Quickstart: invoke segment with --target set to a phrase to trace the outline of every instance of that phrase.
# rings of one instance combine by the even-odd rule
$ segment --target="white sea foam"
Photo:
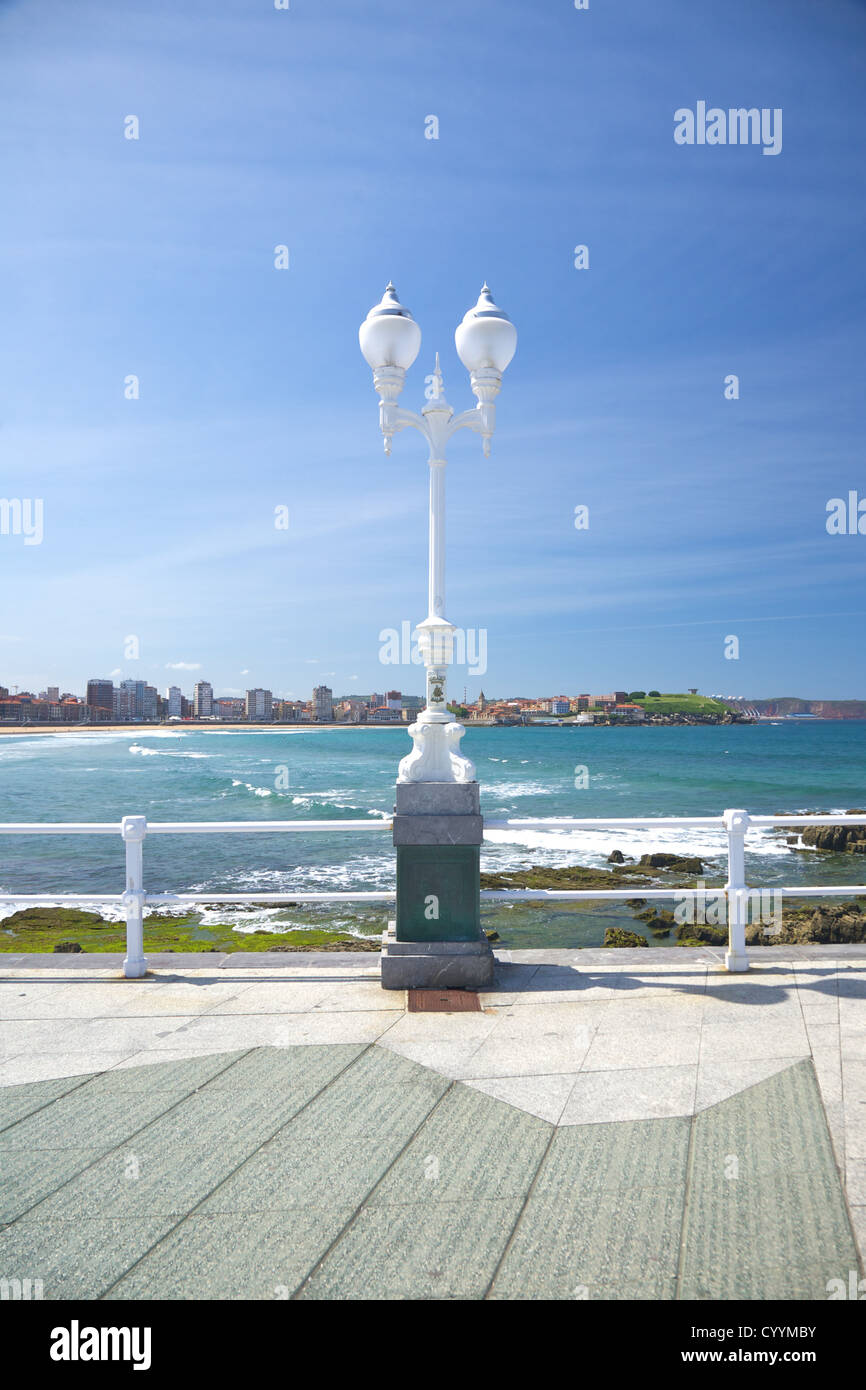
[[[560,787],[550,783],[510,781],[492,782],[483,784],[483,790],[486,796],[520,798],[530,796],[553,796]]]
[[[252,794],[259,797],[269,797],[275,794],[274,789],[268,788],[258,787],[254,784],[244,782],[239,779],[232,779],[232,787],[243,787]]]
[[[149,748],[136,744],[131,744],[128,750],[130,754],[142,756],[201,760],[211,758],[213,755],[198,751],[172,751]]]
[[[277,892],[290,894],[294,892],[359,891],[390,891],[394,886],[395,869],[392,852],[387,851],[377,854],[356,854],[346,862],[327,864],[299,864],[279,869],[256,867],[236,871],[213,882],[203,882],[188,891],[198,891],[210,893],[227,892]]]
[[[485,842],[498,849],[508,847],[524,850],[523,861],[527,850],[542,850],[554,855],[561,864],[604,862],[614,848],[635,860],[645,853],[664,852],[695,856],[710,860],[726,855],[726,840],[723,827],[679,827],[648,828],[548,830],[542,828],[497,830],[485,828]],[[784,836],[769,830],[758,830],[747,836],[746,847],[749,854],[772,858],[784,858],[791,853]]]
[[[152,730],[143,729],[135,731],[135,737],[140,737],[158,739],[164,740],[169,738],[173,740],[186,738],[188,735],[187,731],[156,729],[158,730]],[[129,732],[122,736],[129,737]]]
[[[308,810],[312,810],[318,807],[328,810],[334,809],[355,812],[357,817],[368,816],[390,820],[392,813],[382,808],[371,808],[359,805],[351,799],[346,791],[335,792],[312,792],[304,794],[295,794],[291,799],[292,804],[301,806]]]
[[[44,734],[15,736],[5,734],[0,741],[0,753],[26,747],[31,750],[42,749],[54,754],[61,750],[72,747],[109,745],[131,740],[174,740],[187,738],[187,733],[177,731],[157,729],[151,730],[143,726],[135,731],[108,730],[88,733],[63,730]]]

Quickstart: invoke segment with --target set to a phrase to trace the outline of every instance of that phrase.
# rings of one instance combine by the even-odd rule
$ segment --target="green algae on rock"
[[[241,932],[226,924],[201,925],[200,913],[190,913],[184,916],[171,917],[152,914],[144,921],[144,948],[146,955],[163,952],[206,953],[257,952],[279,950],[379,950],[379,939],[369,934],[350,935],[344,926],[339,930],[310,927],[292,928],[283,932],[267,931]],[[59,907],[23,909],[0,921],[0,952],[38,954],[77,949],[86,953],[124,953],[126,949],[126,923],[107,921],[95,913]],[[368,923],[358,921],[358,932],[368,931]]]
[[[602,947],[621,948],[648,948],[648,943],[645,937],[620,927],[610,927],[605,930]]]

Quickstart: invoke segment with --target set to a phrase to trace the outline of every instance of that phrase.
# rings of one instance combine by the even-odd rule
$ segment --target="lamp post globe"
[[[421,330],[409,311],[400,303],[393,283],[389,283],[380,302],[371,308],[359,330],[359,343],[365,359],[376,374],[396,369],[402,378],[415,361],[421,344]]]
[[[492,371],[500,377],[514,356],[517,342],[517,332],[507,314],[496,305],[486,282],[481,291],[477,302],[465,315],[455,332],[455,342],[458,354],[463,364],[473,376]]]

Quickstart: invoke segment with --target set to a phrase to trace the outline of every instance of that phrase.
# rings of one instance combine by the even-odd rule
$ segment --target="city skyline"
[[[863,7],[790,3],[783,26],[766,0],[742,0],[700,15],[670,4],[532,8],[512,0],[421,9],[405,32],[398,0],[383,0],[373,15],[336,0],[323,13],[240,1],[229,14],[156,0],[143,11],[87,0],[71,9],[49,0],[45,7],[9,6],[2,13],[6,185],[28,191],[5,206],[0,244],[9,289],[3,345],[0,667],[39,690],[62,668],[80,689],[95,669],[158,684],[205,670],[225,693],[243,693],[249,671],[268,688],[303,691],[313,676],[346,691],[382,684],[379,633],[425,617],[427,477],[416,439],[398,438],[386,461],[357,327],[391,278],[424,334],[403,400],[418,409],[437,349],[454,409],[474,403],[452,334],[485,278],[519,330],[489,462],[474,439],[456,439],[448,472],[448,617],[488,638],[488,681],[494,688],[606,686],[612,672],[651,670],[658,688],[738,689],[763,698],[819,680],[827,698],[856,698],[866,685],[863,633],[866,536],[850,520],[829,530],[842,498],[862,521],[866,265],[856,248],[866,209],[863,142],[840,138],[839,111],[856,131],[866,118],[859,59],[866,33]],[[774,157],[751,145],[678,144],[676,111],[717,106],[785,112]]]
[[[354,701],[367,703],[399,697],[421,707],[424,702],[424,693],[394,688],[390,689],[381,681],[381,692],[342,691],[335,695],[335,687],[315,686],[308,698],[290,691],[282,692],[259,686],[247,686],[240,690],[226,690],[203,678],[198,679],[187,690],[173,682],[163,682],[161,686],[139,677],[124,677],[115,685],[111,677],[91,677],[85,682],[86,690],[66,689],[62,684],[30,689],[15,683],[5,684],[0,678],[0,698],[31,698],[56,702],[68,698],[89,702],[90,687],[106,685],[115,690],[136,686],[146,687],[168,703],[174,691],[191,705],[196,700],[201,686],[207,690],[206,699],[213,702],[230,699],[243,704],[243,698],[261,692],[279,702],[311,705],[321,690],[336,703]],[[509,688],[506,694],[486,695],[480,680],[477,692],[470,694],[467,683],[448,697],[452,703],[473,705],[486,698],[487,702],[577,700],[577,693],[562,694],[568,688],[562,681],[556,694],[546,691],[530,694],[517,692]],[[846,703],[846,699],[819,694],[784,695],[777,691],[771,696],[715,691],[699,692],[698,687],[688,687],[678,692],[657,689],[646,683],[647,688],[639,694],[700,694],[706,698],[736,702],[798,699],[808,702]],[[580,691],[580,699],[589,694],[600,700],[625,700],[631,697],[628,690],[618,690],[609,694]],[[849,703],[863,703],[861,696],[847,697]]]

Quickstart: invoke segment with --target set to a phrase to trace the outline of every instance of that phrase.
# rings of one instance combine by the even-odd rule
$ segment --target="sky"
[[[92,675],[183,687],[205,678],[223,695],[258,686],[303,699],[320,683],[340,693],[423,689],[418,665],[385,663],[387,633],[426,616],[427,450],[415,431],[402,432],[385,458],[371,374],[358,349],[357,327],[391,278],[423,334],[400,404],[419,410],[437,349],[454,410],[475,405],[452,335],[485,280],[518,329],[517,354],[504,376],[490,460],[466,430],[449,446],[446,615],[487,658],[452,673],[451,694],[535,695],[657,688],[760,697],[866,698],[866,534],[827,534],[828,501],[866,496],[866,255],[866,4],[854,0],[592,1],[581,11],[570,0],[296,1],[280,11],[268,0],[0,0],[0,317],[0,499],[42,503],[41,542],[0,511],[0,686],[81,691]],[[782,111],[778,154],[753,144],[677,144],[675,113],[699,104]],[[275,247],[288,246],[288,269],[276,268]],[[575,268],[575,247],[588,247],[588,268]],[[575,507],[588,507],[588,527],[575,528]]]

